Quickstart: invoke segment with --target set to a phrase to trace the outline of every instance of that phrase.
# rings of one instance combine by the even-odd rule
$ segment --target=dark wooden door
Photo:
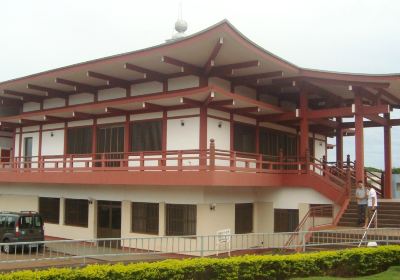
[[[113,201],[98,201],[97,212],[98,210],[97,229],[97,238],[121,238],[121,202]]]
[[[32,157],[32,145],[33,141],[32,137],[25,137],[24,140],[24,166],[25,168],[29,168],[31,167]]]

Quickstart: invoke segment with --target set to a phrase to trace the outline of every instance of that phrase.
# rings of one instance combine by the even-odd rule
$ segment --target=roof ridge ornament
[[[185,31],[187,30],[188,26],[187,22],[184,19],[183,21],[182,12],[182,2],[180,2],[179,5],[178,18],[176,22],[175,23],[175,31],[178,33],[173,34],[171,38],[172,39],[167,39],[166,42],[169,42],[181,39],[181,38],[185,37]]]

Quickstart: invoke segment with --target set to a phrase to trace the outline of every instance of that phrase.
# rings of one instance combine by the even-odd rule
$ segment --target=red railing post
[[[258,168],[260,172],[261,171],[263,167],[263,158],[262,154],[259,154],[258,157],[257,162],[257,166],[256,164],[257,170]]]
[[[280,161],[279,169],[281,170],[285,169],[283,167],[283,149],[280,149],[279,152],[279,163]]]
[[[308,174],[310,170],[310,154],[309,149],[306,149],[305,167],[305,171],[307,175]]]
[[[323,176],[325,176],[325,172],[327,167],[327,164],[326,155],[323,155],[322,159],[323,167]]]
[[[236,167],[236,153],[235,151],[231,151],[230,154],[230,163],[231,171],[234,172],[234,168]]]
[[[144,171],[144,153],[142,152],[140,152],[140,171]]]
[[[209,165],[209,169],[210,171],[214,171],[215,169],[215,141],[214,139],[210,139],[210,154]]]
[[[180,149],[178,152],[178,170],[181,171],[182,171],[183,161],[182,155],[182,151]]]

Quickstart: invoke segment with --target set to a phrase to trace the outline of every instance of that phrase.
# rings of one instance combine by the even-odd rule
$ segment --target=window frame
[[[60,222],[60,198],[46,197],[39,197],[39,212],[42,218],[44,223],[59,224]],[[56,200],[57,202],[56,209],[51,209],[49,209],[55,205],[46,205],[46,207],[44,207],[48,209],[43,209],[43,205],[42,203],[47,200],[55,203]],[[57,216],[51,217],[49,218],[48,213],[52,213],[52,211],[50,210],[56,210]]]
[[[66,138],[66,153],[67,155],[71,155],[75,154],[82,155],[91,154],[93,151],[93,126],[91,125],[87,125],[85,126],[67,127],[66,132],[67,133]],[[89,139],[85,140],[87,141],[82,141],[82,143],[75,144],[75,142],[73,148],[70,146],[72,141],[71,137],[72,137],[70,133],[73,131],[85,131],[88,130],[89,135]],[[77,153],[76,147],[85,147],[85,151],[78,151]],[[75,140],[79,137],[75,135]]]
[[[164,139],[163,119],[161,118],[153,118],[155,119],[136,120],[132,122],[130,122],[129,127],[129,148],[130,152],[148,152],[146,151],[155,152],[161,152],[163,149],[163,137]],[[136,133],[135,130],[135,125],[141,125],[146,124],[148,123],[158,123],[160,126],[159,134],[160,138],[158,142],[159,147],[147,149],[149,148],[145,147],[144,147],[136,149],[135,147],[136,143],[139,143],[139,145],[143,145],[145,141],[141,141],[144,139],[141,139],[137,142],[136,142],[135,135],[141,133]]]
[[[239,203],[235,204],[235,234],[241,234],[252,233],[254,229],[254,204],[252,203]],[[241,211],[245,211],[241,213],[238,212]],[[248,215],[250,212],[250,219]],[[246,211],[250,211],[247,214]],[[241,222],[240,224],[238,223]]]
[[[66,198],[64,202],[64,225],[88,228],[89,222],[89,201],[85,199],[76,199]],[[78,208],[80,206],[84,206],[85,209],[86,207],[86,211],[83,210]],[[72,213],[68,213],[69,210]],[[71,209],[67,209],[70,208],[71,206]]]
[[[197,231],[197,204],[166,204],[165,207],[166,222],[165,233],[166,236],[192,236],[196,235]],[[176,215],[178,210],[182,210],[182,214],[178,217],[171,216],[174,210]],[[179,231],[178,227],[181,227],[181,231]]]
[[[137,233],[154,235],[158,235],[159,233],[159,203],[139,202],[132,202],[131,205],[131,232],[133,233]],[[142,217],[138,217],[138,215],[134,213],[139,211],[135,211],[135,206],[138,207],[143,207],[145,212],[143,216]],[[141,221],[144,222],[144,230],[142,230],[138,229],[138,225],[135,229],[135,222],[138,222],[138,218],[143,220]],[[149,213],[151,216],[153,210],[157,213],[154,216],[149,218]],[[156,229],[152,230],[153,224],[151,224],[152,222],[156,225]],[[155,209],[151,209],[152,207],[157,208]]]

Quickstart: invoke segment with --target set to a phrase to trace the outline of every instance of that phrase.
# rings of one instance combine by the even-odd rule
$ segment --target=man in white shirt
[[[367,191],[362,181],[358,181],[356,190],[355,195],[357,201],[358,211],[358,225],[360,226],[365,224],[366,210],[368,197],[367,196]]]
[[[376,190],[369,185],[367,185],[368,200],[367,205],[367,213],[364,227],[367,228],[369,222],[372,217],[373,214],[377,208],[378,204]],[[377,220],[375,216],[375,227],[377,227]]]

